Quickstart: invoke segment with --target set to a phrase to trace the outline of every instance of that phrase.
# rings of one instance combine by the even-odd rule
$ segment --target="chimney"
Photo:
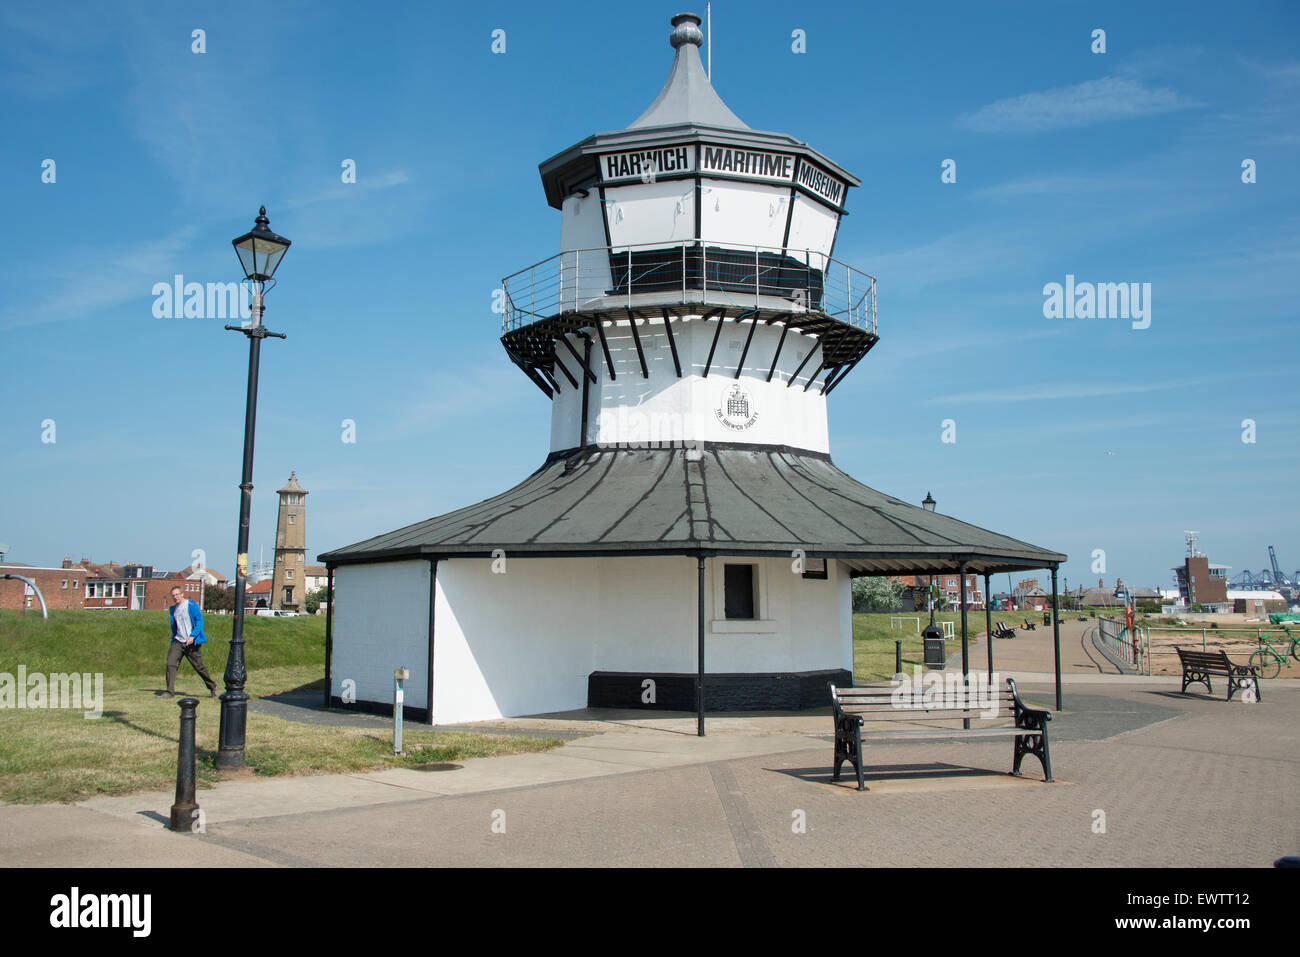
[[[62,561],[61,568],[66,569],[70,569],[72,566],[72,561],[70,557],[65,557]]]

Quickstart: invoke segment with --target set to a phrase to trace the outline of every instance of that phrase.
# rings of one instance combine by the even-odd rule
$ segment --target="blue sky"
[[[263,348],[251,553],[274,545],[275,491],[294,468],[307,489],[311,555],[497,494],[533,471],[548,451],[549,403],[503,355],[490,296],[502,277],[558,251],[560,221],[543,197],[536,164],[594,132],[625,127],[655,98],[671,63],[667,4],[457,4],[10,4],[0,14],[0,189],[7,228],[0,235],[0,352],[5,414],[0,419],[0,534],[13,560],[53,564],[65,555],[183,567],[196,547],[223,573],[233,570],[247,346],[216,319],[155,319],[151,288],[178,273],[201,283],[240,278],[230,243],[265,203],[274,229],[295,241],[267,298],[267,325],[290,336]],[[865,484],[913,501],[932,491],[941,511],[1070,554],[1069,582],[1094,581],[1092,550],[1106,551],[1106,580],[1168,586],[1189,527],[1214,561],[1259,571],[1273,543],[1288,574],[1300,565],[1295,278],[1299,275],[1300,7],[1287,3],[790,4],[721,2],[714,6],[714,87],[749,126],[795,134],[859,176],[834,255],[878,277],[881,343],[830,398],[832,456]],[[1045,319],[1042,287],[1070,275],[1081,281],[1151,283],[1152,323],[1139,331],[1120,319]],[[357,183],[339,181],[344,159],[356,161]],[[943,160],[956,160],[957,182],[941,183]],[[192,30],[206,30],[206,53],[192,53]],[[506,53],[491,53],[492,30],[505,30]],[[1095,28],[1106,30],[1106,53],[1090,52]],[[346,418],[356,420],[356,444],[339,440]],[[941,442],[943,419],[956,421],[956,443]],[[791,52],[793,30],[805,30],[807,53]],[[1257,183],[1241,182],[1245,158],[1256,161]],[[56,182],[41,182],[44,159],[55,159]],[[1242,420],[1255,420],[1256,442],[1242,442]],[[44,420],[55,420],[55,442],[42,442]]]

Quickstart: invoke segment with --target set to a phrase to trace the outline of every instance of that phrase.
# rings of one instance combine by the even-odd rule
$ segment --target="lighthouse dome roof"
[[[630,126],[593,135],[538,164],[548,204],[559,210],[565,198],[575,189],[587,189],[599,179],[598,158],[603,154],[631,151],[651,151],[669,146],[708,143],[742,150],[778,152],[804,159],[851,187],[860,186],[858,178],[804,142],[788,134],[751,128],[726,105],[713,87],[699,55],[703,37],[698,14],[684,13],[674,16],[670,42],[676,51],[669,75],[656,99]]]
[[[656,99],[627,129],[636,129],[687,124],[742,129],[750,129],[726,105],[714,89],[701,61],[699,50],[703,41],[698,14],[682,13],[673,18],[670,42],[677,51],[667,81]]]

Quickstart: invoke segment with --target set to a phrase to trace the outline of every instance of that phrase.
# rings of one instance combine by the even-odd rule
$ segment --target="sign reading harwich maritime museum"
[[[841,205],[845,194],[845,183],[792,154],[720,145],[702,144],[698,147],[700,173],[753,181],[796,183],[833,206]],[[601,180],[605,184],[633,180],[651,181],[654,177],[696,172],[696,148],[693,144],[644,150],[602,154],[599,160]]]

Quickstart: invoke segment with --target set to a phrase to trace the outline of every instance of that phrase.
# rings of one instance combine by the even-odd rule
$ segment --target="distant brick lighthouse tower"
[[[305,498],[308,493],[296,480],[296,473],[292,472],[285,486],[278,490],[279,504],[271,600],[271,608],[280,610],[301,611],[305,593]]]

